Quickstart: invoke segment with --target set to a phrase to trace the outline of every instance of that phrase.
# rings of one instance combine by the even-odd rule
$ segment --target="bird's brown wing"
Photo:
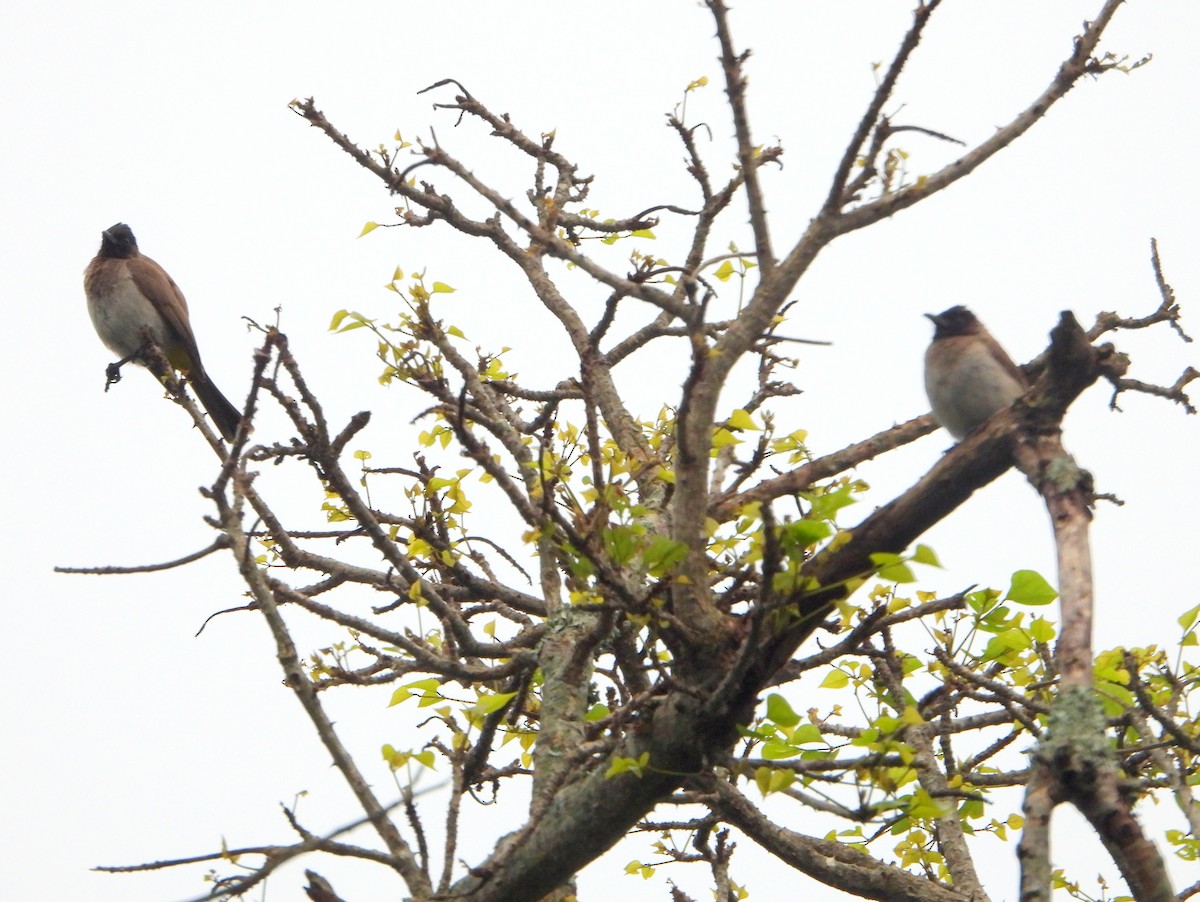
[[[204,372],[195,338],[189,323],[187,303],[181,290],[163,268],[150,258],[139,255],[126,260],[130,275],[139,291],[148,298],[163,318],[167,326],[175,332],[182,346],[178,350],[167,348],[162,349],[174,367],[186,373],[202,376]]]
[[[984,329],[979,336],[986,344],[992,355],[1017,382],[1023,387],[1028,388],[1028,382],[1022,370],[1015,364],[1001,345]]]

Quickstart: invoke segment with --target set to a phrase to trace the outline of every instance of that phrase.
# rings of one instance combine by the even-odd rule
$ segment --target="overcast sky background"
[[[255,339],[239,318],[273,321],[276,306],[307,376],[335,420],[369,407],[377,417],[361,441],[378,463],[407,464],[415,395],[379,387],[369,341],[325,332],[335,309],[391,316],[395,297],[381,288],[398,264],[456,287],[448,317],[491,346],[510,345],[509,366],[538,385],[571,375],[558,333],[508,269],[442,229],[359,231],[366,220],[387,221],[394,203],[371,177],[286,107],[291,98],[313,95],[332,121],[366,147],[429,135],[518,201],[530,183],[530,168],[472,122],[459,127],[417,90],[450,76],[533,135],[557,129],[557,148],[597,177],[589,205],[617,217],[660,203],[696,204],[678,144],[663,120],[690,81],[707,74],[712,84],[689,100],[689,120],[710,122],[713,140],[700,144],[716,180],[728,174],[730,134],[709,14],[695,2],[610,3],[210,2],[200,5],[129,2],[9,4],[0,21],[0,88],[6,108],[2,295],[10,312],[4,453],[10,498],[4,545],[10,585],[4,606],[9,686],[3,697],[3,895],[14,899],[179,900],[204,892],[195,872],[137,877],[94,875],[89,867],[198,854],[220,846],[292,840],[277,806],[308,790],[299,812],[319,832],[354,819],[353,804],[280,676],[268,630],[253,614],[221,618],[192,638],[210,612],[240,604],[241,586],[228,556],[157,575],[108,578],[53,575],[53,565],[139,564],[176,558],[212,541],[198,489],[217,473],[208,448],[143,373],[102,392],[107,352],[91,330],[80,279],[105,227],[123,220],[184,290],[209,374],[235,402],[244,397]],[[1140,0],[1120,9],[1102,48],[1155,61],[1134,73],[1083,82],[1020,142],[945,194],[827,249],[800,285],[789,332],[836,343],[805,351],[794,380],[807,392],[785,409],[821,454],[927,410],[919,373],[931,326],[920,314],[967,302],[1020,361],[1039,353],[1060,310],[1073,309],[1086,326],[1100,309],[1144,316],[1157,305],[1148,242],[1155,235],[1193,334],[1200,333],[1196,85],[1200,79],[1200,6],[1192,0]],[[1098,387],[1074,407],[1066,443],[1125,508],[1102,507],[1095,522],[1099,647],[1173,643],[1178,615],[1197,601],[1184,578],[1196,547],[1198,421],[1166,403],[1130,396],[1115,415]],[[890,59],[910,19],[901,0],[771,3],[742,0],[731,19],[737,44],[751,48],[749,103],[758,142],[782,141],[785,165],[763,176],[777,249],[795,240],[828,188],[829,176],[874,86],[871,64]],[[978,143],[1043,90],[1100,0],[946,0],[889,105],[896,119]],[[1053,578],[1053,551],[1043,509],[1019,477],[1009,473],[926,537],[948,566],[925,585],[950,592],[972,583],[1005,586],[1012,570],[1031,566]],[[401,715],[367,694],[341,703],[338,727],[380,786],[379,744],[412,745]],[[1166,331],[1118,337],[1140,379],[1168,384],[1198,355]],[[619,872],[631,857],[652,858],[647,842],[622,845],[583,887],[582,899],[668,897],[663,876],[647,883]],[[939,432],[862,473],[877,489],[866,504],[881,504],[931,465],[951,441]],[[302,867],[316,867],[351,900],[392,898],[352,863],[305,860],[272,882],[268,899],[298,899]],[[644,415],[677,400],[683,371],[651,358],[625,376]],[[914,177],[954,159],[955,147],[914,135],[903,142]],[[745,843],[733,871],[758,900],[775,897]],[[712,245],[753,246],[740,215],[732,215]],[[688,225],[664,221],[656,253],[669,255]],[[520,809],[479,814],[479,825],[512,830]],[[1010,872],[998,872],[992,898],[1016,898]],[[664,871],[699,897],[704,876]],[[335,638],[298,622],[301,644]],[[314,517],[312,496],[290,499],[290,509]],[[1105,858],[1097,852],[1077,874],[1087,879]],[[580,290],[581,309],[601,295]],[[487,842],[463,852],[476,862]]]

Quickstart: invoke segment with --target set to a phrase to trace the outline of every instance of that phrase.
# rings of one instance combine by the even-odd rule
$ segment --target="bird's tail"
[[[202,405],[211,417],[218,430],[226,441],[230,442],[234,440],[241,418],[241,414],[206,375],[199,375],[192,373],[191,384]]]

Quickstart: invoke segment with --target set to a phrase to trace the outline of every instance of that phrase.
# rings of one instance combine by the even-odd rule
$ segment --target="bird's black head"
[[[117,223],[102,233],[102,242],[98,256],[109,258],[129,258],[135,256],[138,252],[137,242],[132,231],[129,226],[123,223]]]
[[[935,339],[941,338],[977,334],[982,328],[980,322],[966,307],[959,305],[950,308],[939,314],[925,314],[935,325]]]

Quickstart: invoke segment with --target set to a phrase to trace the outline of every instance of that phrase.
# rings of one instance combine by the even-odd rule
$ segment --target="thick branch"
[[[1103,374],[1121,373],[1126,362],[1107,345],[1096,349],[1086,345],[1086,359],[1076,360],[1072,369],[1048,368],[1022,403],[998,414],[946,454],[914,486],[851,529],[849,540],[817,555],[804,568],[804,575],[811,577],[819,588],[802,592],[794,602],[799,617],[772,640],[770,651],[759,659],[754,684],[766,678],[788,660],[799,643],[811,633],[831,603],[849,594],[861,578],[872,571],[871,553],[903,551],[922,534],[968,499],[973,492],[995,479],[1011,466],[1018,433],[1014,424],[1030,410],[1047,417],[1060,417],[1073,400]]]
[[[1023,439],[1015,448],[1017,465],[1044,498],[1054,531],[1058,556],[1062,625],[1056,656],[1063,693],[1055,700],[1049,736],[1043,739],[1035,755],[1026,807],[1033,816],[1032,839],[1021,844],[1029,858],[1023,862],[1022,899],[1048,898],[1050,885],[1046,849],[1037,845],[1048,825],[1054,801],[1070,800],[1090,822],[1120,868],[1136,898],[1150,902],[1174,900],[1162,858],[1142,831],[1120,786],[1120,777],[1104,734],[1104,724],[1093,690],[1092,646],[1093,592],[1089,535],[1091,478],[1062,447],[1060,422],[1063,410],[1033,408],[1026,419]],[[1067,311],[1053,332],[1047,370],[1048,377],[1070,379],[1094,353],[1081,327]]]
[[[724,820],[738,828],[775,857],[826,885],[849,893],[857,897],[885,902],[968,902],[974,898],[884,863],[857,849],[842,843],[801,834],[779,826],[765,816],[730,784],[716,780],[715,787],[717,795],[714,808]]]

